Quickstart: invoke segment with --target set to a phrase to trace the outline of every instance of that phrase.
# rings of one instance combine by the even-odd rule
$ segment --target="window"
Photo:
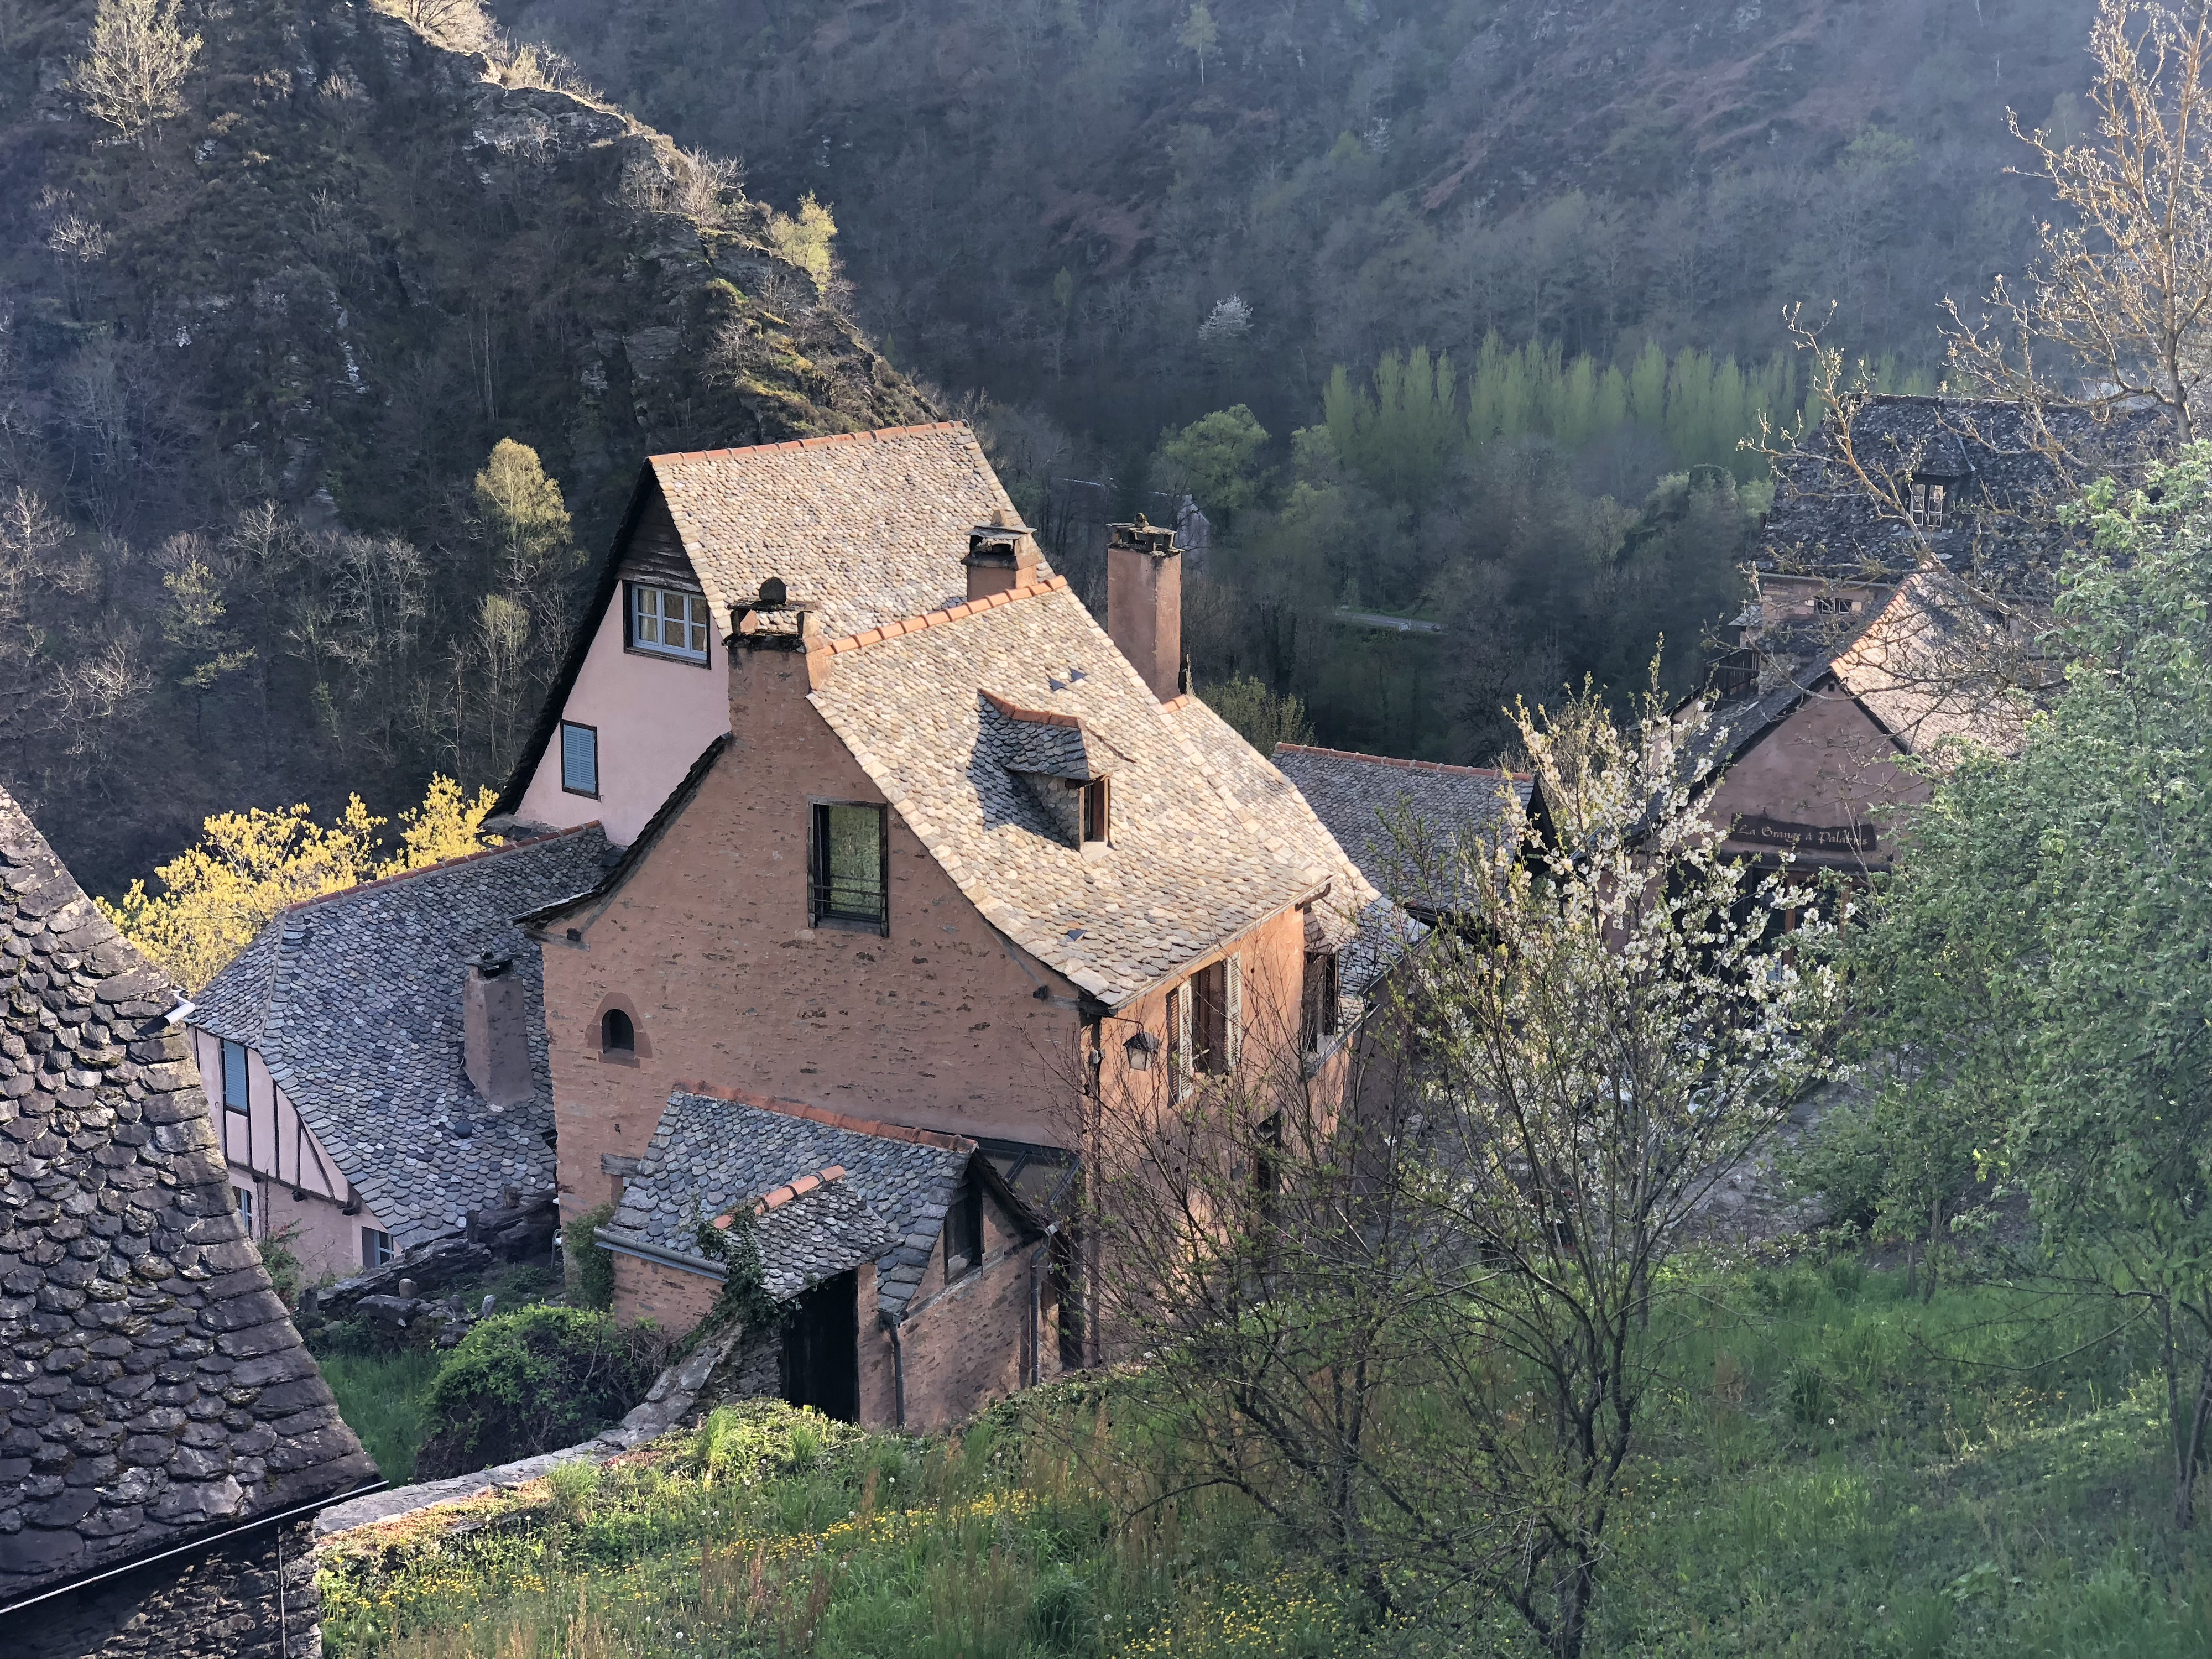
[[[1241,1060],[1242,1015],[1241,957],[1232,956],[1201,969],[1191,981],[1195,994],[1192,1020],[1197,1041],[1194,1052],[1194,1064],[1199,1071],[1218,1074],[1232,1071]]]
[[[561,728],[562,786],[564,791],[597,799],[599,791],[596,726],[563,720]]]
[[[1338,957],[1334,951],[1309,951],[1305,953],[1302,1005],[1302,1041],[1305,1053],[1318,1053],[1337,1035],[1340,998]]]
[[[237,1208],[248,1237],[255,1237],[254,1192],[249,1188],[234,1188],[233,1191],[237,1202]]]
[[[1188,981],[1168,993],[1168,1050],[1170,1098],[1180,1099],[1188,1094],[1192,1073],[1193,988]]]
[[[242,1113],[248,1112],[250,1103],[247,1050],[243,1043],[223,1039],[221,1043],[223,1103],[228,1109]]]
[[[621,1009],[609,1009],[602,1018],[602,1049],[609,1053],[635,1053],[636,1045],[634,1024],[629,1014]]]
[[[1942,529],[1945,526],[1946,503],[1946,487],[1943,483],[1915,482],[1911,485],[1911,516],[1914,526],[1925,529]]]
[[[810,925],[858,927],[887,933],[887,875],[884,808],[875,805],[818,804],[814,806],[810,886]]]
[[[948,1211],[945,1230],[947,1280],[958,1278],[979,1267],[983,1253],[982,1187],[971,1169],[963,1179]]]
[[[633,584],[630,589],[630,644],[635,649],[701,663],[708,661],[708,605],[704,595]]]
[[[1081,841],[1085,843],[1108,842],[1109,831],[1109,785],[1106,779],[1101,778],[1085,784],[1081,787]]]
[[[388,1265],[395,1256],[390,1233],[386,1231],[364,1227],[362,1231],[362,1261],[364,1268],[374,1269]]]

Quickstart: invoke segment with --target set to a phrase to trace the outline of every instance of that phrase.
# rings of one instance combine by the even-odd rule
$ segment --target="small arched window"
[[[602,1052],[628,1054],[634,1053],[636,1046],[635,1027],[629,1014],[619,1008],[607,1010],[602,1019]]]

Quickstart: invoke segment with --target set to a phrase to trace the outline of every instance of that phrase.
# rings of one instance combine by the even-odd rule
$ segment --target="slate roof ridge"
[[[1533,773],[1510,772],[1503,769],[1459,765],[1284,742],[1277,744],[1274,752],[1381,764],[1414,771],[1504,779],[1517,781],[1533,781]]]
[[[1018,601],[1066,589],[1069,586],[1065,576],[1054,575],[942,610],[890,622],[880,626],[811,647],[811,653],[843,653],[983,613]]]
[[[872,1120],[862,1120],[805,1103],[700,1082],[675,1084],[675,1091],[799,1117],[857,1133],[928,1146],[957,1153],[971,1154],[978,1151],[978,1143],[967,1137]]]
[[[996,711],[1008,718],[1026,722],[1083,729],[1081,717],[1060,712],[1034,709],[1016,703],[985,688],[981,693]]]
[[[319,905],[350,897],[420,878],[448,872],[461,866],[528,848],[539,848],[565,838],[602,828],[599,819],[522,839],[503,840],[499,845],[381,877],[292,902],[276,914],[281,917]]]
[[[842,1164],[832,1164],[811,1173],[795,1177],[760,1195],[752,1204],[753,1213],[757,1216],[779,1208],[798,1198],[844,1179],[847,1172]],[[711,1224],[719,1230],[726,1230],[733,1222],[734,1212],[715,1217]]]
[[[930,433],[965,431],[969,428],[965,422],[951,421],[866,429],[704,451],[660,453],[647,457],[649,465],[691,464],[712,460],[728,460],[774,453],[820,447],[843,443],[890,440]]]

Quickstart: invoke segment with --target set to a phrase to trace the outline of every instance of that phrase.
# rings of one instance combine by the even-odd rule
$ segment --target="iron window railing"
[[[887,932],[888,867],[884,807],[877,805],[819,803],[814,805],[809,887],[810,924],[869,927]]]

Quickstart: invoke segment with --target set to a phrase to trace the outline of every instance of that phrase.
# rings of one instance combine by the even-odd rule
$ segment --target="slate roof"
[[[15,801],[0,791],[0,1602],[183,1545],[240,1522],[350,1491],[376,1477],[285,1313],[238,1218],[204,1095],[182,1030],[166,1021],[178,994],[100,916]]]
[[[684,1258],[702,1272],[719,1272],[696,1248],[696,1224],[805,1176],[838,1167],[843,1176],[763,1215],[758,1237],[771,1292],[782,1297],[871,1259],[878,1264],[878,1306],[896,1317],[903,1313],[939,1241],[952,1195],[973,1164],[1019,1221],[1030,1220],[1025,1206],[1000,1181],[973,1141],[955,1136],[860,1121],[800,1104],[679,1090],[673,1095],[602,1239],[613,1245],[644,1246]]]
[[[605,836],[592,824],[312,900],[283,912],[205,990],[191,1018],[194,1025],[255,1048],[327,1153],[403,1249],[460,1229],[468,1210],[495,1201],[507,1185],[533,1192],[555,1185],[555,1153],[544,1137],[553,1123],[539,948],[515,922],[525,913],[594,886],[601,876]],[[531,1100],[502,1109],[483,1102],[465,1074],[460,1005],[466,962],[487,950],[511,957],[527,992],[534,1088]]]
[[[1096,999],[1120,1006],[1291,905],[1321,896],[1335,929],[1348,938],[1360,912],[1379,896],[1289,782],[1199,700],[1185,697],[1164,706],[1072,592],[1057,577],[878,636],[841,641],[811,701],[931,854],[994,927]],[[1112,750],[1110,851],[1073,846],[1009,764],[999,734],[985,732],[985,688],[1025,709],[1070,715]]]
[[[696,573],[717,613],[753,602],[768,576],[784,580],[792,605],[811,611],[829,636],[844,635],[964,599],[969,531],[1001,511],[1017,524],[1019,518],[971,430],[963,422],[946,422],[648,459]]]
[[[1465,908],[1468,899],[1451,878],[1455,844],[1474,854],[1489,851],[1512,831],[1529,797],[1530,779],[1494,769],[1447,765],[1281,743],[1274,750],[1273,761],[1376,888],[1429,918]],[[1431,879],[1441,873],[1453,891],[1427,891]],[[1425,878],[1422,865],[1436,866]]]
[[[2000,592],[2047,592],[2063,552],[2074,538],[2052,510],[2071,490],[2048,453],[2055,444],[2077,481],[2113,471],[2124,476],[2166,441],[2163,418],[2147,411],[2116,410],[2103,417],[2075,407],[2045,407],[2039,434],[2034,410],[2011,401],[1884,395],[1869,398],[1851,421],[1852,449],[1869,473],[1906,482],[1916,477],[1947,483],[1946,527],[1920,533],[1880,507],[1841,457],[1839,430],[1832,420],[1784,470],[1754,556],[1759,568],[1807,571],[1832,577],[1894,580],[1929,558]]]
[[[2047,663],[2019,641],[1956,579],[1938,569],[1909,575],[1869,623],[1835,654],[1831,667],[1838,680],[1910,754],[1925,755],[1947,740],[1972,740],[2007,756],[2017,752],[2025,737],[2032,693],[2053,678]]]

